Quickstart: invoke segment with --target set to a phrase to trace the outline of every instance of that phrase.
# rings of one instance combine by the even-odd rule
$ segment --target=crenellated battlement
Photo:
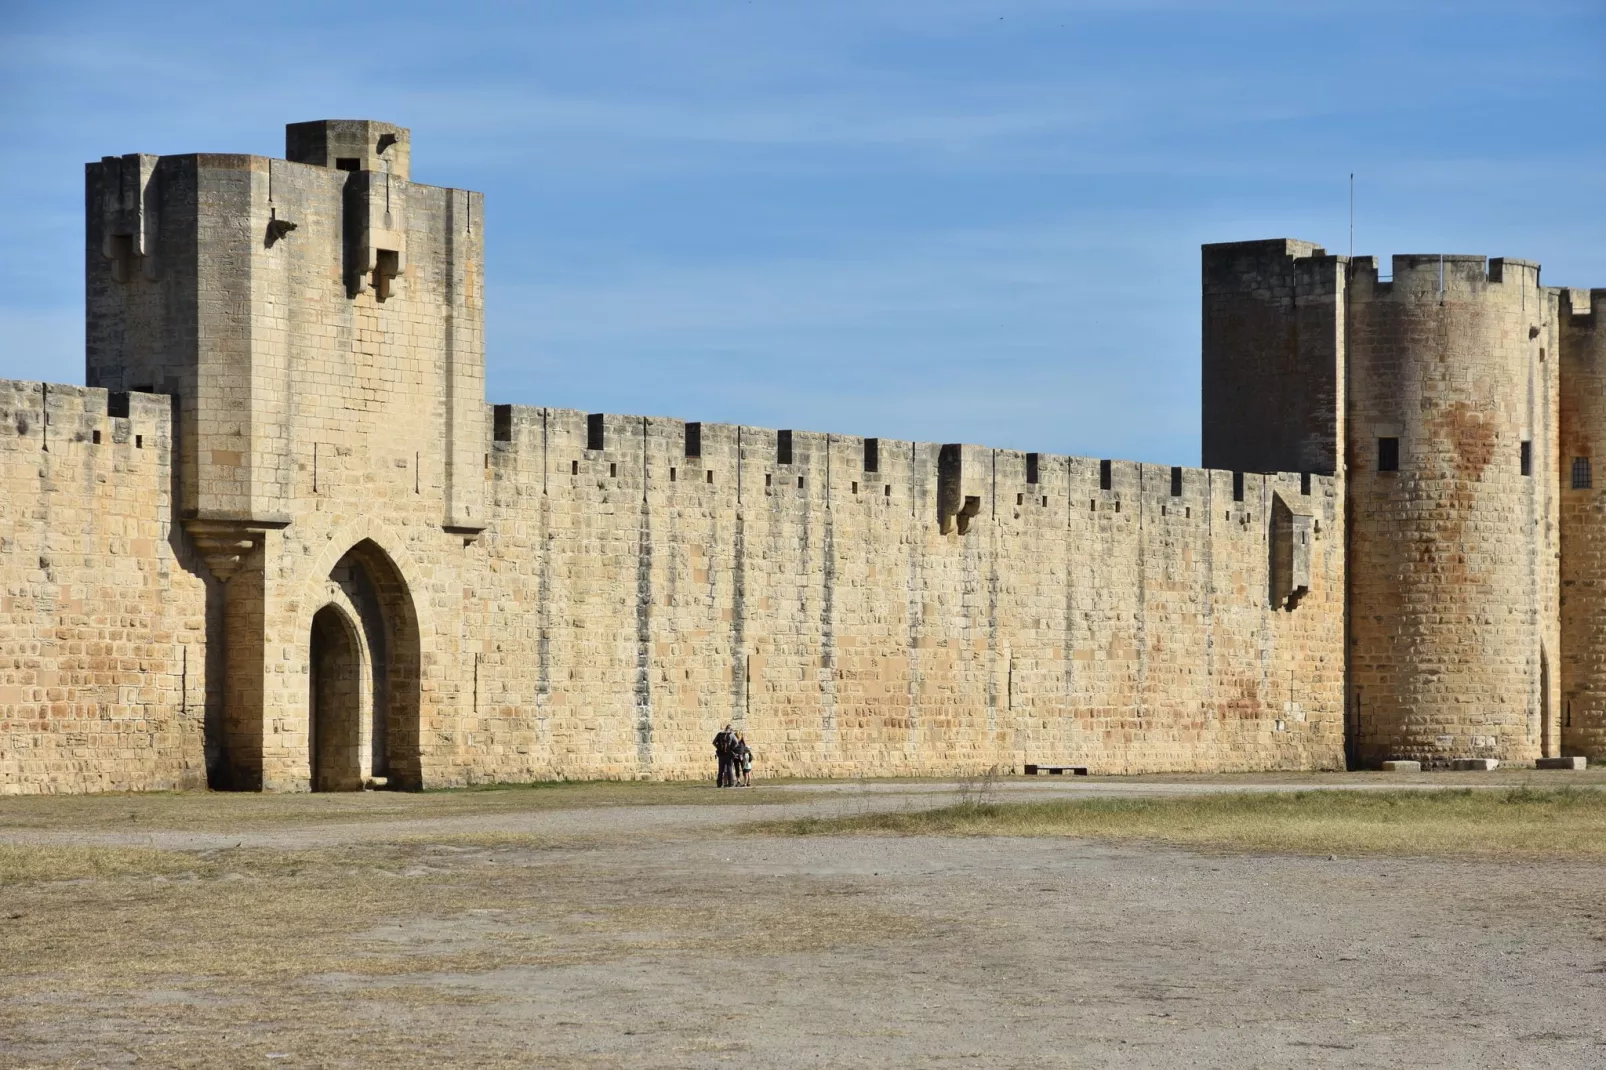
[[[562,491],[580,501],[611,505],[654,493],[738,509],[800,506],[832,510],[902,510],[956,538],[973,536],[977,523],[995,523],[1005,531],[1036,526],[1064,527],[1073,516],[1135,525],[1142,520],[1207,527],[1215,522],[1247,526],[1265,522],[1274,492],[1285,496],[1293,512],[1330,511],[1339,491],[1335,477],[1306,473],[1251,473],[1011,450],[968,444],[946,444],[553,408],[494,405],[487,423],[493,433],[487,460],[495,482],[539,477],[548,494]]]
[[[1521,259],[1463,254],[1395,254],[1391,259],[1391,275],[1380,276],[1377,257],[1357,255],[1350,263],[1351,284],[1358,298],[1392,295],[1396,299],[1465,300],[1486,294],[1493,296],[1515,294],[1514,287],[1537,288],[1540,284],[1540,264]]]
[[[171,396],[138,392],[122,392],[74,385],[18,380],[0,380],[0,439],[12,439],[12,448],[36,446],[43,453],[80,447],[125,446],[135,450],[165,451],[169,444],[172,410]]]

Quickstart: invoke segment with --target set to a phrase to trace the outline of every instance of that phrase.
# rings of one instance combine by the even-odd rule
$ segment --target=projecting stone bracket
[[[1315,530],[1314,519],[1311,515],[1294,512],[1279,493],[1273,498],[1271,553],[1271,602],[1274,607],[1294,610],[1310,588],[1312,545]]]
[[[129,282],[137,273],[148,279],[156,279],[156,256],[158,187],[155,177],[159,156],[130,153],[121,157],[103,157],[102,162],[102,255],[111,262],[112,278],[121,283]]]
[[[441,526],[445,532],[461,537],[465,547],[471,545],[477,541],[488,525],[481,524],[446,523]]]
[[[383,301],[391,297],[395,280],[403,276],[406,270],[405,195],[406,183],[384,172],[356,171],[349,176],[345,188],[345,230],[348,290],[353,298],[371,288],[378,300]]]
[[[991,466],[986,449],[960,444],[945,444],[940,448],[938,468],[938,529],[944,535],[956,532],[962,536],[968,533],[972,521],[980,512],[983,496],[990,492]]]
[[[209,519],[193,518],[184,521],[185,528],[213,575],[221,582],[226,583],[259,553],[267,531],[284,529],[290,521],[277,519],[261,520]]]

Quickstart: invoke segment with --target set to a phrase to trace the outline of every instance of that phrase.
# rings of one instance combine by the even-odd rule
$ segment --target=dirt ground
[[[780,817],[948,804],[973,783],[779,784],[736,793],[697,785],[596,785],[434,795],[114,797],[0,800],[0,1066],[145,1066],[1012,1067],[1449,1067],[1606,1066],[1606,868],[1593,864],[1252,855],[1061,839],[755,835],[747,826]],[[1009,780],[993,787],[996,797],[1466,784],[1468,777],[1313,777]],[[1512,773],[1471,783],[1599,783]]]

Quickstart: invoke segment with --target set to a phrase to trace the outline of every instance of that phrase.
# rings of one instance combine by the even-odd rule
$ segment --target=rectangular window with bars
[[[1572,489],[1592,489],[1592,476],[1590,459],[1586,457],[1575,457],[1572,463],[1571,472],[1571,483]]]

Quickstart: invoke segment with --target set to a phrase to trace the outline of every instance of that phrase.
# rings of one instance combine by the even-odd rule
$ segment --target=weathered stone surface
[[[286,159],[211,154],[109,157],[86,168],[87,388],[0,382],[0,792],[74,791],[212,785],[291,790],[571,777],[706,776],[713,733],[726,722],[743,730],[766,772],[801,775],[942,774],[1041,763],[1110,772],[1334,768],[1389,758],[1530,760],[1606,740],[1600,596],[1594,492],[1558,490],[1558,435],[1587,458],[1599,413],[1557,399],[1594,389],[1595,320],[1540,285],[1534,264],[1463,257],[1397,257],[1389,281],[1374,266],[1288,239],[1205,248],[1205,469],[484,403],[482,197],[411,182],[409,131],[364,119],[294,125]],[[1378,472],[1378,439],[1398,443],[1399,471]]]
[[[1400,773],[1417,773],[1422,771],[1422,762],[1412,759],[1393,759],[1381,761],[1380,771]]]
[[[1500,763],[1498,759],[1486,758],[1461,758],[1452,760],[1451,768],[1456,771],[1492,771],[1498,767]]]
[[[1554,757],[1537,759],[1535,763],[1537,769],[1579,771],[1587,768],[1587,758],[1580,756],[1572,756],[1570,757]]]

